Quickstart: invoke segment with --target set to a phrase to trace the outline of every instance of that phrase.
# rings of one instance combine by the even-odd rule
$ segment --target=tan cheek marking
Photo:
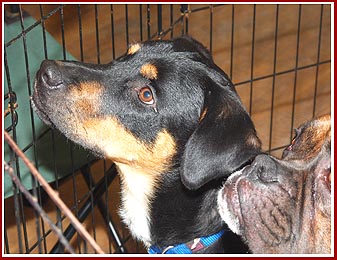
[[[141,48],[140,44],[136,43],[136,44],[131,45],[128,49],[127,53],[128,55],[132,55],[134,54]]]
[[[146,64],[141,67],[140,72],[145,78],[150,79],[157,79],[158,75],[157,67],[155,65],[151,64]]]
[[[79,85],[70,86],[69,97],[67,100],[72,104],[67,104],[75,110],[79,111],[79,115],[83,117],[87,117],[96,115],[99,111],[101,102],[100,98],[102,91],[102,86],[97,82],[85,82],[87,83],[82,83],[78,86]]]
[[[83,131],[79,134],[84,136],[84,142],[89,143],[98,150],[104,153],[105,156],[115,162],[128,165],[133,168],[137,169],[145,174],[151,174],[162,173],[170,167],[172,157],[173,157],[176,152],[176,145],[173,138],[165,129],[158,134],[156,139],[152,145],[141,141],[134,136],[119,123],[115,118],[110,117],[103,119],[97,119],[95,118],[84,121],[83,126]]]

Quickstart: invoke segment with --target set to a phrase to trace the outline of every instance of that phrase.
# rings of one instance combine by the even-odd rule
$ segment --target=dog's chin
[[[240,201],[237,185],[243,176],[245,169],[250,166],[248,164],[241,169],[235,172],[228,178],[223,186],[218,193],[218,210],[222,218],[230,229],[235,233],[241,236],[243,231],[241,227],[243,223],[241,210]]]
[[[31,104],[32,107],[35,112],[42,121],[47,125],[51,127],[54,127],[54,125],[47,114],[44,111],[41,107],[41,105],[38,98],[36,93],[34,93],[34,95],[30,98]]]

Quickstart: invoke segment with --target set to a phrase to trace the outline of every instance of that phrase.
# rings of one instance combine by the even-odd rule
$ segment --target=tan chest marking
[[[153,199],[155,189],[157,185],[158,177],[151,175],[147,175],[142,172],[137,172],[137,170],[124,164],[117,164],[118,169],[120,174],[122,183],[121,192],[121,198],[122,202],[121,204],[120,215],[123,221],[129,228],[133,236],[144,243],[149,246],[151,244],[150,223],[151,200]]]

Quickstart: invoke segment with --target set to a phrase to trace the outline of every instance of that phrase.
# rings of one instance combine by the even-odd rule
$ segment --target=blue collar
[[[221,238],[225,231],[221,230],[220,232],[205,237],[197,238],[193,240],[183,244],[179,244],[174,246],[170,246],[165,248],[161,248],[154,245],[153,245],[148,249],[148,253],[151,254],[192,254],[211,245],[215,242],[220,238]]]

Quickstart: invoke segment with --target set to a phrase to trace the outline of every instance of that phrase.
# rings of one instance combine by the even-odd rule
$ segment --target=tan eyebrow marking
[[[141,67],[140,72],[145,78],[150,79],[157,79],[158,73],[157,67],[155,65],[151,64],[147,63],[149,64],[145,64]]]
[[[142,46],[138,43],[131,45],[128,49],[127,54],[130,55],[135,54],[141,47]]]

